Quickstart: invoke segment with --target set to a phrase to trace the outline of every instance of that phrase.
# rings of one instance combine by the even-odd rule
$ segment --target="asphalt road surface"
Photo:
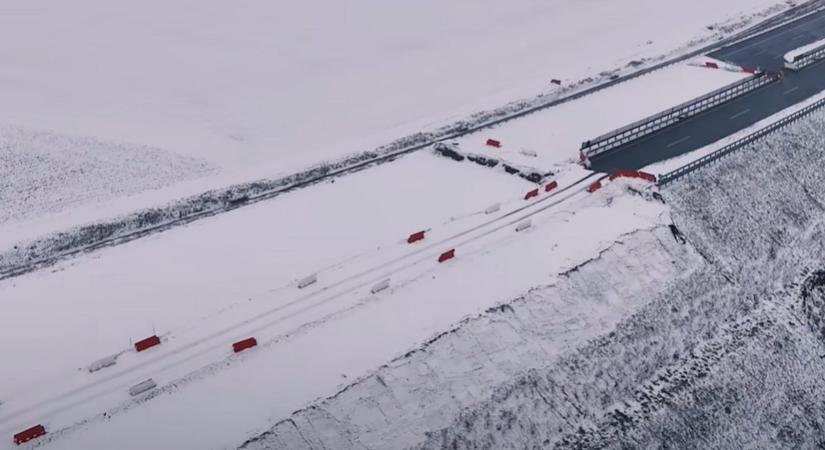
[[[781,81],[774,83],[638,140],[591,158],[591,165],[594,170],[606,173],[622,169],[636,169],[698,149],[750,126],[784,109],[821,92],[825,87],[825,59],[800,71],[785,70]],[[791,50],[818,40],[825,36],[825,12],[821,12],[726,48],[711,55],[744,66],[759,66],[772,70],[781,66],[784,54]]]
[[[767,71],[777,71],[783,67],[783,55],[794,49],[825,38],[825,13],[817,13],[785,25],[765,34],[728,46],[709,54],[708,56],[744,67],[759,67]]]

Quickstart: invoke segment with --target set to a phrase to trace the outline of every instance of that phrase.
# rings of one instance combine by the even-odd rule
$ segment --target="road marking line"
[[[787,95],[796,91],[799,89],[799,86],[796,86],[788,90],[783,92],[783,95]]]
[[[750,109],[746,109],[730,117],[731,120],[737,118],[750,112],[752,110]]]
[[[691,138],[691,136],[686,136],[682,138],[667,145],[667,148],[669,148],[679,144]]]

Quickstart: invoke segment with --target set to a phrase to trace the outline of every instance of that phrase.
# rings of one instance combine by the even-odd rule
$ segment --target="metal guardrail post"
[[[705,156],[663,175],[659,175],[657,185],[662,186],[693,172],[733,152],[757,141],[798,120],[825,106],[825,98],[814,103],[776,122],[754,132]]]

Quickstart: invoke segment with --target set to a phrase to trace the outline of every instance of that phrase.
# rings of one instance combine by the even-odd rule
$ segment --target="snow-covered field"
[[[124,213],[125,206],[147,207],[202,190],[259,177],[280,177],[321,161],[370,150],[405,135],[440,126],[518,99],[559,92],[549,81],[561,78],[564,87],[586,80],[601,80],[618,69],[630,71],[629,63],[643,63],[724,36],[790,5],[774,0],[698,1],[595,0],[585,4],[568,0],[479,1],[394,3],[372,0],[281,5],[258,0],[230,9],[220,1],[155,0],[140,2],[81,0],[76,2],[5,0],[0,17],[0,125],[22,130],[26,134],[46,134],[77,141],[115,143],[73,154],[72,164],[98,175],[67,184],[84,188],[82,195],[71,195],[63,205],[49,191],[33,190],[19,194],[42,206],[22,215],[5,212],[17,221],[31,218],[36,211],[65,210],[63,214],[17,225],[16,229],[46,230],[46,223],[63,227]],[[147,158],[121,152],[127,148],[134,152],[168,152],[219,168],[220,172],[199,184],[163,189],[159,193],[94,207],[114,194],[108,181],[119,177],[118,167]],[[194,173],[159,167],[172,155],[164,155],[154,168],[174,176],[159,184],[156,177],[132,177],[133,186],[116,192],[128,196],[190,177]],[[34,164],[17,168],[14,192],[47,178],[48,165]],[[81,199],[92,204],[75,213]]]
[[[34,132],[16,127],[0,126],[0,218],[0,228],[10,221],[19,222],[72,208],[91,202],[99,202],[141,192],[146,189],[158,189],[216,172],[216,168],[195,159],[174,154],[157,149],[113,142],[104,142],[93,139]],[[4,233],[4,240],[13,233]]]
[[[681,246],[665,227],[633,234],[565,277],[559,285],[537,290],[463,324],[331,397],[299,412],[243,446],[248,449],[373,448],[471,449],[484,448],[658,448],[665,444],[681,448],[815,448],[821,441],[825,343],[821,315],[825,301],[825,193],[822,173],[825,113],[819,113],[668,186],[663,194],[688,242]]]
[[[542,174],[567,172],[577,157],[578,148],[581,142],[620,126],[643,118],[721,87],[742,78],[745,74],[709,70],[678,64],[593,94],[457,140],[461,152],[492,157],[518,166],[539,170]],[[34,216],[33,220],[12,221],[5,225],[0,241],[0,249],[6,248],[6,252],[0,251],[0,269],[48,256],[54,248],[71,247],[65,241],[86,242],[83,231],[72,231],[67,235],[54,236],[54,232],[65,232],[66,223],[86,223],[102,216],[123,217],[113,221],[127,231],[145,225],[146,220],[128,215],[130,205],[150,206],[164,191],[134,196],[128,203],[115,199],[70,211],[37,216],[38,212],[52,206],[66,194],[67,190],[55,190],[52,196],[36,195],[21,199],[9,196],[10,214]],[[79,178],[76,196],[82,199],[93,194],[82,189],[117,174],[117,170],[110,170],[94,165],[100,176]],[[175,219],[178,213],[192,209],[197,202],[183,202],[180,208],[173,203],[156,221]],[[170,188],[166,191],[194,192],[205,186],[198,180]],[[489,136],[502,141],[502,148],[494,148],[484,145]],[[60,150],[49,145],[36,147],[55,155]],[[169,173],[173,166],[158,168],[157,173]],[[150,180],[145,177],[131,177],[138,184]],[[154,165],[149,163],[144,170],[152,173]],[[96,237],[96,223],[88,234]],[[38,162],[52,162],[37,158]],[[112,195],[104,191],[101,196]]]
[[[2,382],[3,404],[0,413],[0,432],[7,434],[30,423],[43,422],[54,432],[67,427],[74,432],[55,442],[55,448],[105,448],[110,445],[160,448],[183,435],[191,448],[232,446],[292,411],[358,377],[462,319],[518,295],[593,256],[627,232],[662,224],[662,204],[624,190],[638,182],[614,182],[595,194],[587,194],[575,171],[559,179],[559,190],[526,202],[523,197],[531,184],[469,164],[460,166],[423,152],[383,166],[140,241],[113,248],[43,271],[8,280],[0,286],[5,305],[27,305],[3,315],[0,326],[12,335],[26,337],[1,342],[9,364]],[[160,383],[165,394],[135,409],[126,392],[129,386],[151,377]],[[156,332],[165,340],[160,348],[144,355],[128,352],[129,342]],[[248,356],[231,359],[230,344],[252,334],[264,346]],[[118,365],[90,375],[84,371],[93,361],[118,353]],[[408,233],[428,228],[424,243],[412,247],[404,241]],[[299,291],[295,281],[317,271],[318,284]],[[371,296],[369,288],[385,278],[391,279],[391,290]],[[449,248],[457,248],[456,260],[439,265],[435,258]],[[533,227],[517,234],[515,227],[530,215]],[[482,212],[493,203],[501,203],[501,211],[488,216]],[[32,336],[31,322],[44,332]],[[232,388],[247,384],[262,386],[258,389]],[[189,421],[173,420],[189,411]]]
[[[738,248],[725,250],[721,233],[682,246],[670,236],[671,210],[646,182],[619,179],[590,194],[584,188],[600,178],[574,164],[581,141],[737,80],[742,74],[676,65],[566,104],[457,140],[462,151],[491,155],[554,173],[555,190],[464,161],[461,165],[426,150],[358,172],[0,282],[0,449],[12,448],[10,435],[41,422],[50,432],[38,442],[56,449],[232,448],[263,432],[263,439],[249,444],[301,448],[281,422],[292,414],[303,437],[359,448],[488,444],[487,425],[504,416],[496,407],[522,409],[526,369],[552,370],[586,397],[577,420],[551,418],[547,433],[575,423],[600,440],[605,408],[627,397],[656,370],[694,348],[734,312],[772,317],[774,310],[742,300],[729,303],[713,321],[695,320],[684,330],[666,312],[673,304],[699,312],[737,290],[724,284],[740,275]],[[216,0],[126,3],[83,0],[74,3],[9,1],[0,10],[0,111],[0,196],[0,258],[27,258],[18,241],[154,205],[231,182],[286,175],[316,163],[371,149],[404,135],[440,126],[513,100],[553,92],[550,77],[569,83],[608,78],[613,72],[717,38],[791,4],[765,0],[718,2],[571,0],[392,4],[376,0],[285,6],[257,0],[232,10]],[[762,264],[778,254],[762,245],[773,238],[792,247],[819,235],[805,228],[800,239],[784,241],[779,228],[747,255]],[[794,203],[777,194],[769,203],[785,217],[814,217],[797,211],[818,203]],[[608,395],[599,398],[604,367],[628,374]],[[800,277],[781,252],[777,263],[766,262],[787,283]],[[163,341],[160,347],[137,354],[132,342],[156,333]],[[230,344],[253,335],[259,347],[234,356]],[[159,387],[132,399],[128,388],[151,377]],[[679,191],[681,214],[702,209],[689,199],[702,196]],[[687,289],[671,302],[669,283],[700,289],[698,298]],[[112,356],[117,364],[90,374],[90,363]],[[718,226],[752,231],[757,226],[730,218]],[[794,128],[811,141],[820,122]],[[520,429],[512,444],[542,441]],[[679,215],[693,237],[703,224]],[[426,229],[426,240],[410,245],[406,237]],[[622,339],[612,341],[603,334],[627,326]],[[639,353],[650,358],[628,369],[626,361]],[[488,137],[503,140],[502,150],[483,146]],[[567,431],[552,438],[553,442],[578,442]],[[452,248],[457,257],[441,264],[436,258]],[[339,391],[318,410],[302,409]],[[318,282],[299,289],[300,279],[316,274]],[[725,202],[715,197],[704,201],[719,211]],[[638,326],[636,314],[662,334]],[[564,411],[577,405],[563,392]],[[536,187],[542,192],[529,201],[524,194]],[[736,199],[755,211],[759,202]],[[386,279],[389,289],[370,292]],[[463,381],[475,375],[473,390]]]
[[[709,70],[684,64],[677,64],[587,96],[495,127],[457,140],[462,150],[505,159],[516,164],[538,168],[544,171],[555,170],[578,161],[581,144],[588,140],[688,101],[745,78],[747,74],[716,70]],[[492,137],[503,144],[498,150],[484,144]]]

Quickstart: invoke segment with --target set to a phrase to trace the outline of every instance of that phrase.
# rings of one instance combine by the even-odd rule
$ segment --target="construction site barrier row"
[[[697,160],[668,173],[658,177],[658,185],[663,186],[667,184],[715,161],[737,150],[755,142],[792,123],[825,106],[825,99],[822,99],[770,125],[755,132]]]
[[[609,151],[681,121],[696,115],[777,81],[781,78],[779,74],[762,72],[719,89],[700,97],[603,135],[582,144],[580,152],[583,160]]]
[[[656,183],[656,176],[652,174],[646,172],[633,170],[623,170],[614,172],[609,175],[609,180],[612,181],[618,178],[634,178],[641,179],[652,182]]]

